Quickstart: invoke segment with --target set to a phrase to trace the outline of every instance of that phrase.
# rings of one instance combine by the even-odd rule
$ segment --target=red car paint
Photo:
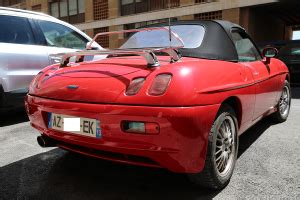
[[[208,134],[221,104],[229,98],[235,98],[239,103],[239,135],[263,116],[275,111],[274,107],[279,99],[283,84],[289,70],[278,60],[272,59],[268,69],[262,61],[247,63],[236,63],[183,57],[180,62],[170,64],[165,57],[159,57],[161,67],[152,69],[147,68],[144,60],[139,57],[122,57],[120,58],[112,58],[92,63],[84,63],[80,65],[66,68],[58,69],[58,65],[49,67],[43,70],[44,74],[40,78],[39,89],[33,89],[26,99],[26,106],[32,126],[44,134],[58,141],[58,146],[92,156],[110,160],[146,166],[163,167],[175,172],[200,172],[203,168],[205,159]],[[98,139],[47,129],[48,112],[97,119],[101,121],[102,138]],[[160,133],[156,135],[131,134],[123,132],[120,125],[123,120],[141,121],[158,123],[160,127]],[[174,76],[164,96],[149,96],[147,92],[155,75],[168,72]],[[126,96],[125,91],[131,80],[136,77],[146,77],[146,82],[136,96]],[[150,160],[136,159],[129,160],[130,156],[118,156],[118,154],[139,156]],[[70,90],[65,86],[70,84],[79,85],[78,90]],[[101,151],[117,153],[107,155]],[[89,149],[102,150],[98,152]]]

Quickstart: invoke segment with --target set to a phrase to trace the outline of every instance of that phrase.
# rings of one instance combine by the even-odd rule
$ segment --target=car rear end
[[[26,98],[26,108],[32,126],[40,131],[44,139],[53,145],[72,151],[99,158],[120,162],[145,166],[166,168],[174,172],[198,172],[202,170],[205,161],[207,140],[210,129],[216,113],[219,108],[219,104],[206,106],[181,105],[177,102],[184,102],[183,98],[179,100],[174,96],[176,85],[175,78],[171,76],[169,65],[175,65],[163,60],[160,68],[148,68],[143,61],[137,57],[123,58],[113,58],[91,63],[83,63],[77,66],[62,68],[56,65],[49,67],[39,74],[31,85],[30,91]],[[137,80],[145,78],[144,82]],[[72,129],[67,129],[69,124]]]
[[[55,145],[65,149],[91,156],[109,160],[139,165],[154,167],[163,167],[175,172],[199,172],[204,164],[207,138],[200,133],[209,131],[210,127],[205,124],[211,124],[214,116],[210,114],[212,109],[217,110],[217,106],[203,107],[166,107],[144,106],[119,105],[103,104],[94,104],[75,102],[67,102],[56,100],[52,100],[28,95],[26,101],[26,106],[32,126],[40,131],[45,137],[49,137]],[[80,132],[68,132],[64,131],[57,125],[53,125],[53,116],[56,115],[56,121],[60,115],[61,119],[65,116],[81,119],[83,127]],[[197,114],[207,116],[201,119]]]

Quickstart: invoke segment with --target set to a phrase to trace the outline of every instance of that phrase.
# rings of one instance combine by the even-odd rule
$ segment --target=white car
[[[35,75],[43,68],[51,64],[60,62],[60,58],[54,55],[55,54],[75,51],[85,49],[87,44],[92,40],[90,37],[78,29],[71,25],[46,14],[10,8],[0,7],[0,110],[2,110],[20,105],[23,105],[23,98],[27,92],[30,83]],[[102,47],[96,43],[92,44],[93,49],[102,49]]]

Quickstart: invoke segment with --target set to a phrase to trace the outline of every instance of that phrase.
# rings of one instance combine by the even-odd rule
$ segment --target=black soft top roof
[[[227,21],[219,20],[200,20],[198,21],[181,21],[171,22],[171,26],[174,25],[202,25],[205,29],[205,33],[204,38],[202,43],[199,47],[195,48],[186,48],[180,49],[182,56],[208,59],[229,61],[238,62],[238,56],[230,33],[233,28],[237,28],[243,31],[245,30],[238,25]],[[160,26],[168,26],[168,23],[161,23],[163,24],[158,24],[150,25],[155,27]]]

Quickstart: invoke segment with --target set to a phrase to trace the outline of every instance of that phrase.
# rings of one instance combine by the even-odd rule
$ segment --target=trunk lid
[[[37,96],[54,99],[72,101],[98,103],[115,103],[118,97],[123,94],[133,78],[138,77],[146,77],[154,70],[147,68],[145,60],[140,57],[116,57],[94,62],[74,63],[72,66],[58,69],[50,68],[39,80],[38,89],[35,90],[35,95]]]

